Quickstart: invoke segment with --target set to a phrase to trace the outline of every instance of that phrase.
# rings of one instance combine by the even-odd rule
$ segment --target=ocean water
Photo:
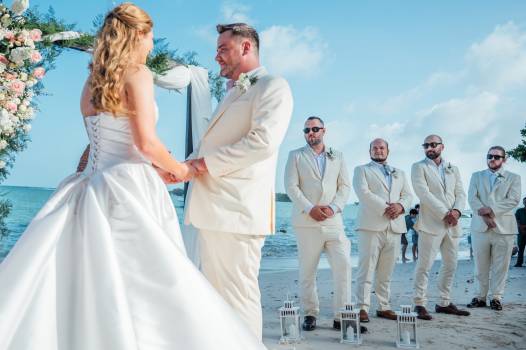
[[[0,196],[10,200],[13,206],[11,213],[6,222],[10,231],[10,235],[0,240],[0,261],[5,257],[22,234],[31,220],[55,190],[46,188],[4,186],[0,186]],[[268,237],[263,248],[262,272],[267,272],[296,269],[298,265],[297,258],[297,247],[294,232],[290,222],[292,203],[276,202],[276,234]],[[346,236],[351,240],[351,258],[353,265],[357,266],[357,237],[355,231],[355,221],[358,209],[358,205],[347,205],[344,210],[344,220]],[[469,257],[469,246],[467,240],[467,234],[469,230],[470,218],[461,218],[461,224],[466,234],[461,240],[459,258]],[[172,199],[180,220],[182,223],[183,205],[182,198],[172,194]],[[326,258],[322,256],[320,267],[329,267]],[[410,250],[411,241],[408,237],[410,243],[406,255],[409,259],[412,255]]]

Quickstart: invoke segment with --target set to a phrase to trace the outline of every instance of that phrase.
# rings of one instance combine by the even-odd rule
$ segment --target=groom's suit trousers
[[[208,280],[225,300],[231,305],[241,318],[253,332],[258,339],[262,340],[262,318],[261,297],[258,280],[261,256],[261,250],[266,236],[249,235],[205,230],[199,230],[199,239],[201,258],[201,270]]]
[[[334,318],[339,319],[339,311],[349,300],[351,277],[350,250],[351,243],[345,235],[343,227],[319,226],[321,227],[294,227],[297,236],[300,282],[300,288],[301,302],[306,316],[318,316],[320,310],[316,284],[316,279],[317,269],[322,252],[325,252],[332,271],[334,283],[334,293],[333,304]]]

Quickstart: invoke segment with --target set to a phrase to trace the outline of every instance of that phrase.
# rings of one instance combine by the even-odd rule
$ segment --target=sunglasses
[[[443,144],[440,142],[433,142],[429,143],[426,143],[422,144],[422,147],[425,149],[432,148],[436,148],[437,146]]]
[[[487,160],[492,160],[492,159],[496,160],[500,160],[505,158],[505,156],[490,154],[487,155]]]
[[[307,127],[303,129],[303,131],[306,135],[307,134],[312,130],[312,132],[316,133],[325,128],[321,127],[315,127],[309,128]]]

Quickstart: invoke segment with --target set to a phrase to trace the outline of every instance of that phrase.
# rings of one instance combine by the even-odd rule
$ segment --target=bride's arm
[[[125,85],[125,91],[127,98],[127,107],[129,110],[130,123],[135,144],[142,154],[146,157],[156,166],[175,175],[179,179],[186,179],[194,173],[194,169],[187,164],[179,162],[172,157],[169,152],[157,136],[155,128],[156,121],[155,116],[156,112],[155,109],[153,79],[151,72],[144,66],[140,66],[139,68],[132,71],[127,75]]]

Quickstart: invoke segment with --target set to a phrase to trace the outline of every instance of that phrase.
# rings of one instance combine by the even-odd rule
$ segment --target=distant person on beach
[[[417,260],[417,255],[418,238],[418,234],[414,229],[414,225],[416,222],[418,211],[415,209],[411,209],[408,215],[405,216],[405,221],[407,229],[407,235],[411,234],[412,244],[412,249],[413,261]],[[403,250],[402,253],[403,260],[408,260],[406,259],[405,258],[405,250]],[[407,244],[406,247],[407,249]]]
[[[401,235],[407,232],[406,226],[403,214],[411,207],[412,197],[407,177],[403,171],[388,164],[387,160],[389,153],[388,142],[382,139],[376,139],[371,142],[369,151],[371,162],[356,167],[354,171],[353,186],[360,203],[357,219],[357,231],[359,239],[359,261],[356,291],[356,296],[360,312],[360,322],[369,322],[370,295],[373,284],[373,275],[376,298],[378,302],[376,313],[377,317],[393,320],[397,318],[390,305],[390,283],[395,264],[400,252]]]
[[[305,314],[303,329],[310,332],[316,328],[316,319],[321,311],[316,286],[316,274],[321,253],[325,252],[332,270],[334,282],[334,298],[333,302],[334,314],[333,328],[340,329],[339,311],[349,300],[351,277],[351,263],[350,259],[351,243],[345,235],[342,215],[351,187],[342,153],[325,145],[323,139],[326,130],[322,118],[313,116],[306,119],[303,131],[307,145],[290,152],[285,171],[285,188],[293,204],[292,223],[297,236],[301,303]]]
[[[420,200],[420,209],[417,221],[414,228],[419,234],[419,254],[415,271],[415,293],[414,297],[415,309],[419,319],[428,320],[433,319],[426,309],[429,272],[439,251],[442,257],[441,268],[438,280],[438,287],[440,294],[440,303],[435,305],[435,312],[440,313],[468,316],[469,312],[458,308],[450,301],[450,293],[457,266],[458,250],[459,241],[463,231],[459,223],[461,212],[465,206],[466,197],[458,168],[442,158],[441,154],[444,149],[444,145],[440,136],[436,135],[429,135],[424,140],[423,147],[426,158],[412,165],[411,177],[414,191]]]
[[[512,211],[520,204],[521,188],[521,176],[503,169],[506,159],[506,150],[500,146],[493,146],[487,151],[487,169],[473,173],[471,179],[468,194],[468,200],[473,213],[471,227],[475,264],[475,276],[478,286],[478,293],[467,306],[471,308],[482,307],[487,307],[486,300],[491,289],[490,307],[494,310],[502,310],[502,302],[513,246],[516,223]]]
[[[524,254],[526,243],[526,196],[523,200],[523,208],[520,208],[516,211],[515,216],[517,223],[518,233],[517,237],[518,255],[516,263],[514,267],[523,267]]]
[[[298,247],[300,296],[305,318],[302,326],[305,331],[313,331],[316,327],[316,321],[320,311],[316,285],[317,269],[321,253],[325,252],[332,268],[335,293],[333,303],[334,315],[333,328],[340,330],[339,311],[349,300],[351,277],[350,252],[350,242],[345,235],[342,214],[350,192],[350,184],[346,167],[342,153],[326,146],[323,141],[326,130],[322,119],[313,115],[305,121],[303,132],[307,145],[290,152],[285,171],[285,189],[293,204],[292,225],[296,234]]]

